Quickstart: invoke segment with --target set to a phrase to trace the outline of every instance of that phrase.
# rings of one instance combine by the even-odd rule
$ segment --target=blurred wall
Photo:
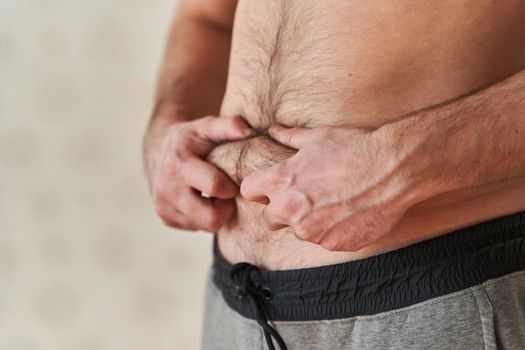
[[[47,0],[0,0],[0,349],[17,350],[196,349],[199,343],[206,273],[211,259],[211,240],[207,234],[178,232],[164,228],[153,212],[141,166],[141,138],[149,114],[153,85],[167,30],[175,5],[175,0]]]

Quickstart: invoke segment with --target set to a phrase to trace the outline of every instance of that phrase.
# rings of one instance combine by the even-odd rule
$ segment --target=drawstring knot
[[[276,330],[269,324],[264,305],[265,305],[265,301],[271,300],[273,295],[271,289],[254,284],[250,277],[252,272],[253,271],[260,270],[255,266],[245,262],[241,262],[232,266],[230,273],[230,278],[235,282],[236,286],[235,293],[240,298],[247,298],[251,299],[254,309],[257,323],[261,326],[267,343],[270,350],[275,350],[272,338],[277,342],[281,350],[287,350],[285,342]]]

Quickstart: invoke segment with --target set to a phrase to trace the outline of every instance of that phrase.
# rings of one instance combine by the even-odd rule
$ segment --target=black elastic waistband
[[[245,275],[244,287],[239,285],[239,279],[233,278],[232,267],[221,256],[215,241],[214,246],[213,278],[229,306],[244,316],[253,319],[258,318],[257,311],[238,292],[254,291],[257,295],[257,302],[264,304],[264,315],[269,320],[298,321],[346,318],[359,315],[370,315],[400,308],[470,287],[513,272],[525,269],[525,211],[493,220],[463,229],[426,241],[384,254],[350,262],[311,268],[279,271],[263,271],[249,264],[243,264],[251,267]]]

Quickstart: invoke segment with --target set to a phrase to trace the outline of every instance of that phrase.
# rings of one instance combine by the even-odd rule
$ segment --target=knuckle
[[[295,233],[300,239],[305,240],[312,241],[310,242],[317,243],[312,239],[314,238],[312,232],[312,231],[309,226],[299,223],[295,228]]]
[[[172,181],[167,181],[165,178],[164,181],[160,181],[156,189],[155,193],[158,197],[160,199],[169,200],[176,192],[176,184]]]
[[[339,248],[340,245],[338,241],[336,240],[326,240],[319,243],[322,247],[330,251],[335,251],[340,250]]]
[[[176,147],[175,146],[172,152],[171,151],[172,157],[169,158],[171,163],[175,165],[179,165],[183,162],[187,160],[191,154],[191,148],[189,144],[184,144],[186,145],[180,145]]]
[[[162,171],[164,178],[168,181],[172,181],[175,179],[183,177],[185,173],[191,173],[191,171],[182,171],[185,170],[192,169],[193,167],[192,163],[189,161],[190,155],[188,152],[180,150],[176,150],[171,158],[163,163],[162,167]]]
[[[180,171],[180,167],[177,161],[168,161],[163,164],[163,170],[164,174],[171,176],[173,176],[177,175]]]
[[[186,159],[188,158],[188,152],[185,148],[181,147],[174,147],[164,153],[165,154],[161,160],[161,169],[166,173],[170,174],[178,172]]]
[[[292,199],[287,199],[283,201],[282,206],[280,212],[282,216],[286,218],[290,218],[296,213],[299,208],[299,206],[297,202]]]

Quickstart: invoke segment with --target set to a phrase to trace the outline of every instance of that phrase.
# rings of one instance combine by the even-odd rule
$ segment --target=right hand
[[[149,182],[157,214],[167,226],[187,230],[200,230],[215,232],[232,216],[235,210],[235,203],[233,199],[238,192],[238,187],[226,174],[211,164],[203,160],[219,142],[240,140],[245,138],[251,134],[252,130],[246,122],[240,117],[221,117],[207,116],[200,119],[172,124],[157,143],[158,147],[153,147],[146,156],[156,160],[151,162],[147,169]],[[206,193],[210,198],[201,197],[201,192]]]

